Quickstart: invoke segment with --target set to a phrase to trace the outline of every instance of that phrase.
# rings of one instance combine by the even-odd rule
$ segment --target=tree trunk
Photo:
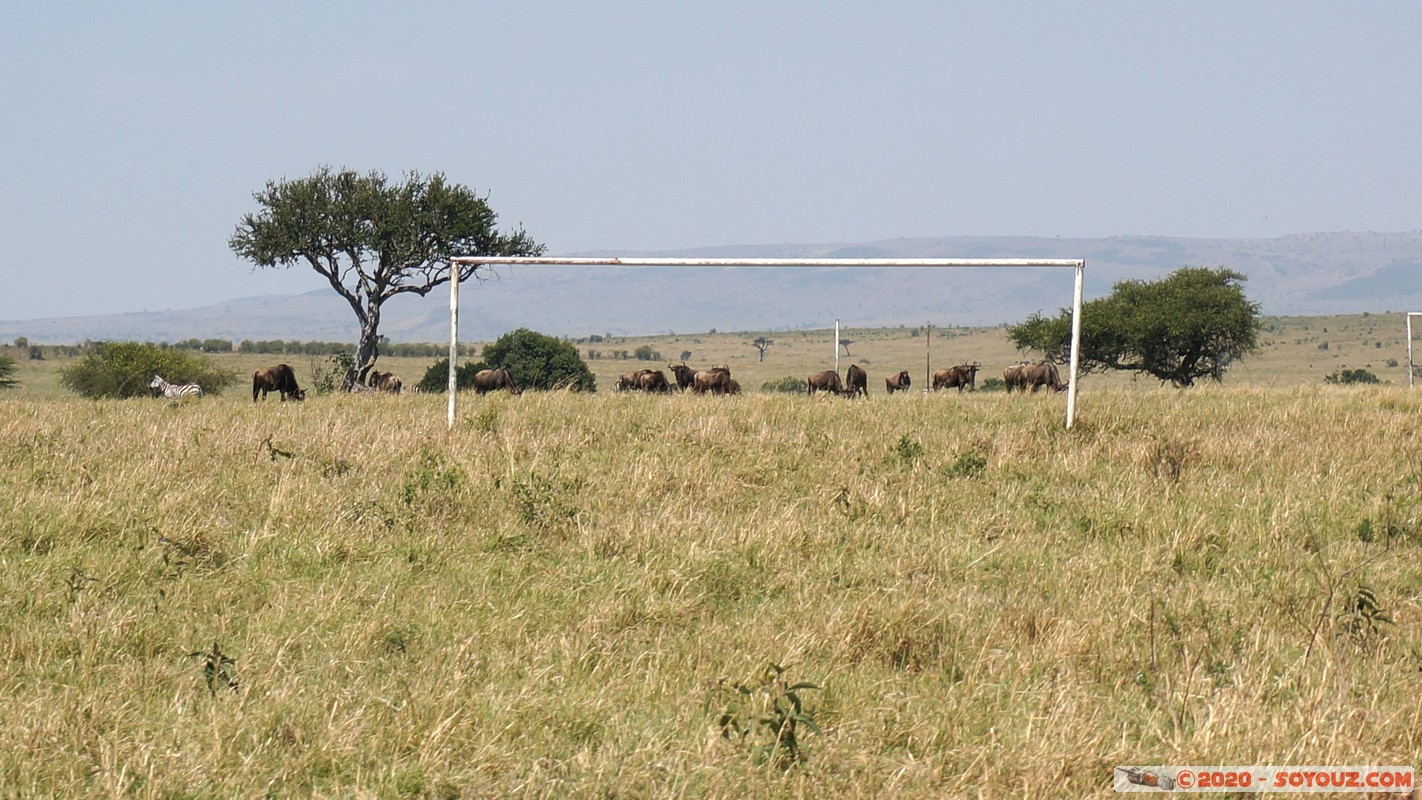
[[[373,368],[378,358],[380,303],[372,300],[367,304],[362,322],[359,342],[352,371],[347,377],[348,382],[356,382],[359,376],[363,376]]]

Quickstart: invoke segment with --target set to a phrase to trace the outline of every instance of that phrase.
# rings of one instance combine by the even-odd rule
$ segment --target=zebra
[[[190,396],[199,396],[203,394],[201,387],[195,383],[183,384],[170,384],[161,377],[155,374],[153,380],[150,384],[150,389],[161,389],[163,396],[167,399],[176,400]]]

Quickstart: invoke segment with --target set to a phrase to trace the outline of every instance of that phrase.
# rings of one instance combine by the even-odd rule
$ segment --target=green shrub
[[[418,391],[432,393],[443,393],[448,391],[448,380],[449,358],[443,358],[432,364],[426,371],[417,385]],[[489,367],[482,361],[470,363],[461,363],[456,366],[456,385],[459,390],[473,389],[474,385],[474,376],[478,372]]]
[[[1331,384],[1377,384],[1381,382],[1375,374],[1366,369],[1360,368],[1356,369],[1344,369],[1333,373],[1325,377],[1325,382]]]
[[[17,367],[14,360],[5,356],[0,356],[0,389],[13,388],[18,384],[14,377]]]
[[[318,395],[332,394],[341,388],[347,375],[351,375],[355,370],[355,362],[354,355],[349,352],[337,352],[326,356],[324,363],[320,360],[313,358],[312,367],[312,387]]]
[[[767,381],[762,385],[762,391],[797,394],[803,394],[807,392],[807,383],[805,379],[789,376],[785,376],[780,378]]]
[[[208,394],[217,394],[238,379],[234,371],[219,368],[206,358],[171,349],[163,349],[155,345],[130,342],[99,342],[82,359],[60,371],[60,384],[84,397],[92,399],[137,397],[150,394],[150,384],[155,374],[174,384],[196,383]]]
[[[507,368],[515,383],[523,389],[571,389],[579,391],[596,391],[596,380],[572,343],[538,333],[526,328],[521,328],[504,335],[484,349],[484,361],[492,368]]]

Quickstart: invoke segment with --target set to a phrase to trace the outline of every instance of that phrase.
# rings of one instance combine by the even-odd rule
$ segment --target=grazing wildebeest
[[[901,371],[896,375],[885,377],[887,393],[891,395],[896,391],[907,391],[912,383],[910,375],[908,371]]]
[[[150,384],[150,388],[160,390],[165,399],[176,400],[191,396],[199,396],[203,394],[201,387],[195,383],[183,384],[171,384],[156,374]]]
[[[497,390],[505,390],[514,394],[522,393],[517,386],[506,368],[497,368],[477,371],[474,377],[475,390],[478,395]]]
[[[844,393],[851,398],[861,395],[867,398],[867,373],[855,364],[851,364],[846,371]]]
[[[671,387],[664,373],[659,370],[644,369],[638,372],[635,388],[645,392],[658,393],[667,393],[671,392]]]
[[[1036,364],[1022,365],[1020,373],[1019,384],[1024,394],[1030,385],[1032,393],[1036,393],[1039,388],[1045,386],[1056,392],[1064,391],[1068,386],[1061,381],[1056,365],[1050,361],[1043,361]]]
[[[255,403],[259,398],[263,400],[269,392],[279,392],[281,401],[285,401],[289,398],[296,401],[304,400],[306,392],[297,385],[293,368],[286,364],[281,364],[256,370],[253,374],[252,396]]]
[[[933,390],[936,391],[942,388],[956,388],[961,392],[965,386],[975,390],[975,376],[981,364],[975,363],[960,365],[936,371],[933,376]]]
[[[1009,394],[1015,389],[1022,389],[1025,393],[1026,387],[1023,378],[1023,370],[1029,365],[1020,363],[1006,367],[1003,372],[1003,378],[1006,390]]]
[[[720,395],[728,393],[732,380],[729,368],[723,365],[718,365],[706,370],[695,372],[692,388],[693,392],[699,394],[709,393]]]
[[[843,393],[842,385],[838,373],[833,370],[827,370],[807,376],[807,385],[808,393],[811,397],[818,391],[824,391],[839,394]]]
[[[617,391],[624,391],[637,390],[639,387],[639,380],[642,374],[645,370],[635,372],[623,373],[619,376]]]
[[[741,394],[741,387],[739,383],[733,379],[728,381],[725,393],[729,395],[737,395]]]
[[[677,365],[668,364],[669,369],[671,370],[677,381],[677,388],[683,391],[694,388],[696,371],[684,363]]]
[[[397,394],[401,393],[403,386],[401,379],[392,372],[371,371],[368,376],[367,385],[377,391]]]

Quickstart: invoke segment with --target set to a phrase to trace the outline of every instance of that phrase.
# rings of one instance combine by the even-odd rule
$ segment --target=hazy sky
[[[1404,231],[1422,228],[1422,2],[944,2],[596,2],[274,3],[17,2],[0,9],[0,144],[4,178],[0,202],[0,320],[193,307],[242,296],[303,291],[325,285],[311,270],[257,271],[231,254],[226,241],[266,180],[306,176],[321,164],[389,174],[434,171],[485,194],[505,225],[520,223],[554,255],[592,249],[649,250],[735,244],[853,242],[900,237],[967,235],[1264,237],[1314,231]]]

